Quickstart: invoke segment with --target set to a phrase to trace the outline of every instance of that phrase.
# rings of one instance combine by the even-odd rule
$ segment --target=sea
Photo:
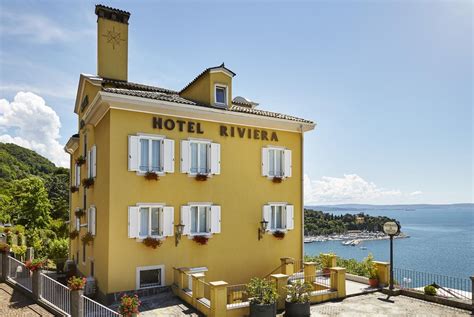
[[[394,239],[394,267],[413,270],[420,272],[439,274],[452,277],[467,278],[474,275],[474,204],[461,204],[463,205],[423,206],[408,206],[391,208],[387,207],[379,209],[375,206],[350,210],[342,210],[332,207],[306,207],[316,210],[320,210],[338,215],[347,213],[354,214],[361,212],[375,216],[388,216],[401,222],[401,231],[407,234],[410,238]],[[361,260],[371,252],[376,260],[388,262],[390,257],[389,240],[379,240],[377,241],[365,241],[357,246],[343,246],[340,241],[332,241],[305,243],[304,250],[306,255],[316,255],[320,253],[335,252],[339,257]]]

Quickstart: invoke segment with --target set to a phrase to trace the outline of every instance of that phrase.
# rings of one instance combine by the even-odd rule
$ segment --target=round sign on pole
[[[400,231],[399,225],[395,222],[386,222],[385,224],[384,222],[383,229],[384,233],[388,234],[389,235],[395,235],[399,234],[399,229]]]

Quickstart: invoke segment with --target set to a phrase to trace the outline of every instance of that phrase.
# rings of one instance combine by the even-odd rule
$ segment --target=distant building
[[[356,216],[355,221],[356,224],[363,224],[365,222],[365,218],[362,216]]]
[[[70,230],[79,236],[70,240],[70,254],[82,275],[96,277],[100,298],[111,302],[120,292],[136,290],[153,295],[157,288],[173,283],[173,267],[190,267],[194,272],[207,271],[208,280],[225,280],[230,283],[244,283],[254,276],[263,277],[280,264],[280,257],[303,258],[303,134],[316,126],[312,121],[259,109],[258,104],[242,97],[233,98],[232,85],[235,74],[223,64],[206,69],[180,91],[128,82],[128,37],[129,13],[97,4],[98,75],[80,75],[74,112],[78,115],[78,132],[69,139],[65,148],[71,156]],[[260,241],[257,230],[268,222],[267,232]],[[285,237],[281,240],[270,235],[275,231],[285,231]],[[156,249],[145,246],[144,241],[160,244]],[[207,245],[200,245],[195,240],[207,241]]]

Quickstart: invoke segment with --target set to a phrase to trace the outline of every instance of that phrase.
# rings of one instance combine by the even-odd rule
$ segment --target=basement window
[[[164,284],[164,265],[157,265],[159,266],[137,267],[136,272],[136,289],[142,289],[163,286]]]

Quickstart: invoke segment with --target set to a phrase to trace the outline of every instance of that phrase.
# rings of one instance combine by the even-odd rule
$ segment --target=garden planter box
[[[250,317],[272,317],[276,316],[276,311],[277,313],[276,307],[276,303],[272,304],[261,304],[263,305],[257,304],[252,304],[251,302],[250,307]]]
[[[308,317],[311,315],[310,310],[310,302],[305,303],[301,303],[285,302],[285,317]]]

